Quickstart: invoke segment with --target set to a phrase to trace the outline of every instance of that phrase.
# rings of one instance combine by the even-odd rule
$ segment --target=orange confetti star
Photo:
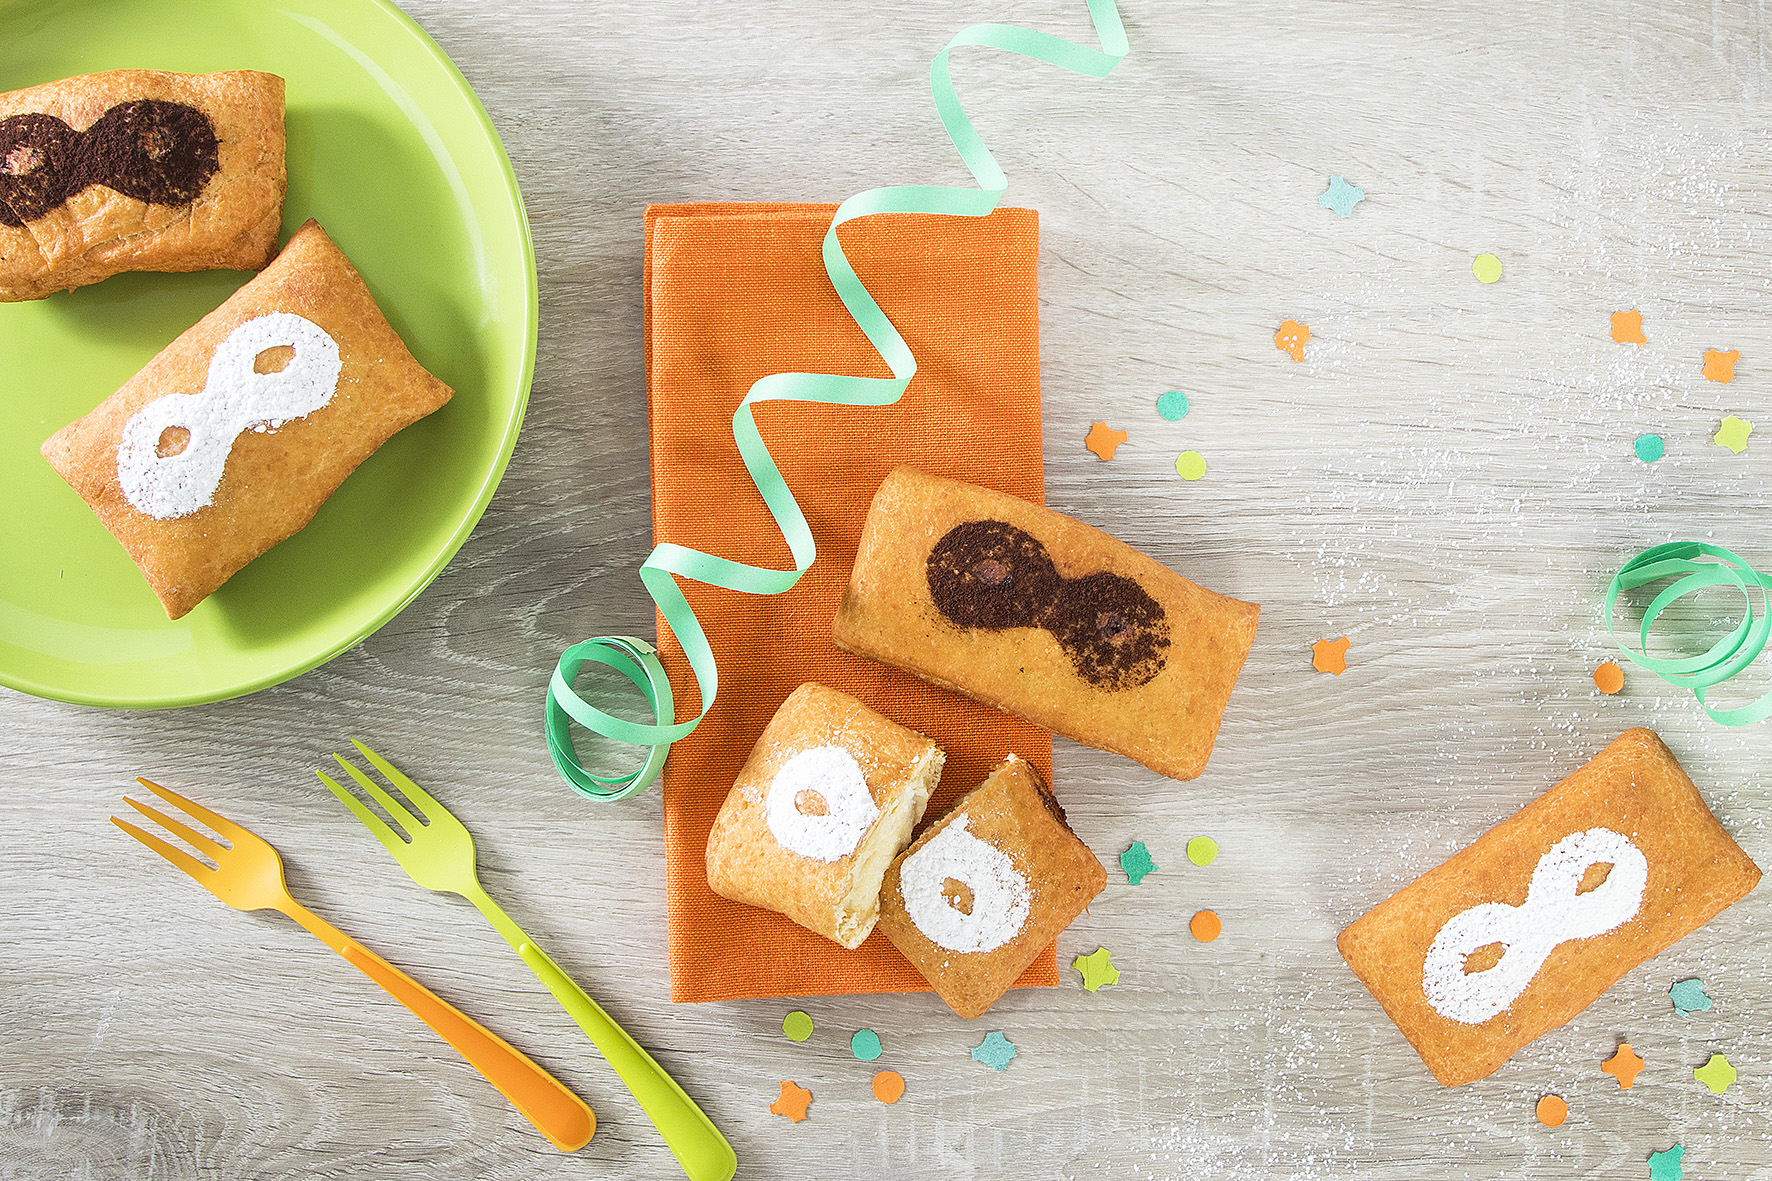
[[[1101,460],[1106,461],[1113,459],[1118,446],[1125,442],[1130,435],[1127,431],[1113,429],[1104,422],[1094,422],[1086,438],[1086,449],[1095,453]]]
[[[775,1114],[785,1116],[793,1122],[799,1122],[807,1118],[807,1109],[812,1099],[811,1092],[800,1087],[792,1081],[782,1080],[780,1084],[780,1097],[768,1109]]]
[[[1313,665],[1316,671],[1340,675],[1347,669],[1345,657],[1351,643],[1350,639],[1345,636],[1337,640],[1322,639],[1313,644]]]
[[[1288,318],[1280,326],[1274,337],[1276,346],[1280,351],[1287,352],[1295,362],[1302,362],[1304,358],[1304,349],[1311,337],[1311,332],[1308,326]]]
[[[1612,1075],[1617,1079],[1621,1089],[1631,1089],[1637,1076],[1645,1067],[1645,1060],[1636,1055],[1627,1041],[1619,1044],[1614,1056],[1601,1066],[1602,1072]]]
[[[1738,349],[1725,352],[1717,350],[1707,350],[1704,355],[1704,360],[1702,369],[1704,377],[1712,381],[1723,383],[1731,382],[1734,377],[1734,367],[1740,356]]]
[[[1624,343],[1647,344],[1642,328],[1642,312],[1634,309],[1629,311],[1614,312],[1611,317],[1611,336],[1615,342]]]

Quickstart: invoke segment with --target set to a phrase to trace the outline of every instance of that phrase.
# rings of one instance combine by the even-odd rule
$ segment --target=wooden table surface
[[[872,185],[964,180],[930,107],[926,63],[959,27],[999,19],[1087,39],[1082,5],[1042,0],[877,5],[407,1],[483,98],[515,162],[536,238],[543,311],[537,377],[521,442],[491,509],[444,574],[382,631],[320,669],[244,699],[166,713],[112,713],[0,693],[0,1178],[671,1178],[676,1166],[605,1065],[466,904],[419,890],[339,812],[309,770],[348,733],[362,734],[446,796],[478,837],[488,887],[702,1102],[755,1178],[1645,1178],[1649,1153],[1683,1143],[1688,1178],[1772,1178],[1767,888],[1639,969],[1484,1082],[1444,1091],[1334,952],[1337,929],[1571,771],[1627,726],[1655,727],[1752,857],[1769,864],[1767,727],[1719,728],[1688,697],[1635,670],[1618,698],[1596,694],[1588,675],[1607,656],[1599,589],[1629,555],[1666,539],[1708,538],[1772,569],[1765,441],[1737,456],[1710,441],[1725,413],[1772,425],[1772,23],[1757,3],[1127,2],[1132,55],[1103,82],[977,50],[956,55],[958,86],[1011,177],[1010,201],[1040,210],[1045,465],[1050,504],[1114,532],[1207,587],[1263,603],[1261,630],[1205,776],[1185,785],[1061,739],[1054,778],[1077,830],[1111,870],[1108,889],[1059,942],[1061,961],[1106,945],[1123,973],[1117,987],[1016,991],[978,1022],[959,1021],[929,994],[669,1004],[658,791],[613,806],[581,802],[553,774],[536,722],[546,670],[563,645],[590,634],[653,629],[635,570],[650,546],[641,319],[641,209],[652,200],[837,200]],[[137,772],[187,787],[279,843],[295,893],[537,1056],[598,1109],[598,1137],[562,1158],[427,1030],[280,916],[235,914],[122,839],[105,821]],[[1629,1093],[1597,1070],[1622,1037],[1650,1064]],[[1709,1014],[1675,1016],[1666,989],[1696,974],[1719,1003]],[[812,1090],[811,1118],[795,1125],[767,1111],[783,1078]],[[1741,1081],[1714,1097],[1690,1075],[1713,1052],[1728,1053]],[[1345,221],[1316,203],[1334,173],[1368,196]],[[1133,888],[1115,861],[1133,839],[1147,843],[1161,869]],[[1021,1051],[1002,1074],[967,1053],[997,1028]],[[1082,449],[1095,419],[1132,432],[1111,463]],[[1351,637],[1345,676],[1312,671],[1313,641]],[[1648,344],[1614,344],[1608,316],[1640,308]],[[1312,328],[1303,364],[1272,343],[1286,317]],[[1732,385],[1703,379],[1706,348],[1741,351]],[[875,1068],[902,1072],[906,1097],[888,1108],[868,1092]],[[1204,906],[1224,917],[1224,937],[1202,946],[1185,925]],[[886,1044],[878,1065],[854,1060],[848,1035],[867,1026]],[[1566,1126],[1540,1127],[1532,1105],[1552,1091],[1570,1102]],[[1183,844],[1207,833],[1223,850],[1209,869],[1189,866]],[[1163,422],[1153,400],[1173,388],[1192,399],[1186,419]],[[1667,458],[1646,466],[1631,451],[1646,431],[1666,437]],[[1206,457],[1206,477],[1188,484],[1172,468],[1186,448]],[[794,1007],[817,1023],[802,1046],[779,1029]],[[1472,258],[1500,257],[1501,282],[1477,283]]]

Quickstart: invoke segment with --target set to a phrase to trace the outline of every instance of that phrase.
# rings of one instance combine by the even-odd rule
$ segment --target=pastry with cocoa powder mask
[[[1260,607],[1205,590],[1123,543],[1081,522],[1007,494],[902,467],[888,475],[870,506],[854,569],[834,623],[837,646],[897,666],[1088,745],[1121,753],[1176,779],[1194,779],[1204,769],[1233,686],[1253,642]]]
[[[0,95],[0,303],[36,299],[132,270],[261,269],[274,254],[286,185],[283,79],[253,70],[197,75],[127,70],[81,76]]]

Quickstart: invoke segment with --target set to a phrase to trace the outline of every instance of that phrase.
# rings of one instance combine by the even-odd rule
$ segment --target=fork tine
[[[244,842],[250,843],[258,839],[243,827],[208,809],[143,777],[138,776],[136,781],[162,799],[206,824],[236,846]]]
[[[397,787],[413,803],[426,811],[428,820],[430,812],[446,810],[407,776],[363,743],[353,738],[351,742],[386,779]]]
[[[159,824],[165,829],[180,837],[193,847],[213,860],[218,860],[227,855],[227,848],[211,838],[150,806],[125,796],[123,801]]]
[[[356,796],[322,771],[316,770],[317,775],[337,798],[348,807],[351,811],[387,849],[398,857],[405,850],[406,842],[384,821],[359,800]]]
[[[207,889],[214,890],[209,880],[216,872],[187,853],[119,818],[111,817],[113,823],[182,870]]]
[[[410,832],[423,827],[422,823],[397,802],[387,791],[364,774],[354,765],[335,752],[331,756],[348,775],[387,811],[392,819]]]

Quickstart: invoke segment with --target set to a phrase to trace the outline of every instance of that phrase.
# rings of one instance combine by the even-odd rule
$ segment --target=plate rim
[[[121,710],[158,710],[216,703],[250,695],[313,671],[376,633],[402,611],[443,572],[478,525],[499,485],[515,450],[532,389],[539,334],[539,280],[532,232],[518,181],[508,152],[483,102],[443,47],[391,0],[353,0],[364,8],[378,10],[437,64],[469,104],[470,110],[493,150],[515,218],[526,279],[524,294],[524,347],[513,400],[504,421],[499,452],[482,476],[472,505],[417,577],[387,606],[376,611],[317,654],[271,671],[221,686],[182,692],[117,696],[49,685],[15,673],[0,662],[0,685],[32,697],[74,705]],[[11,6],[11,0],[0,0],[0,10]]]

